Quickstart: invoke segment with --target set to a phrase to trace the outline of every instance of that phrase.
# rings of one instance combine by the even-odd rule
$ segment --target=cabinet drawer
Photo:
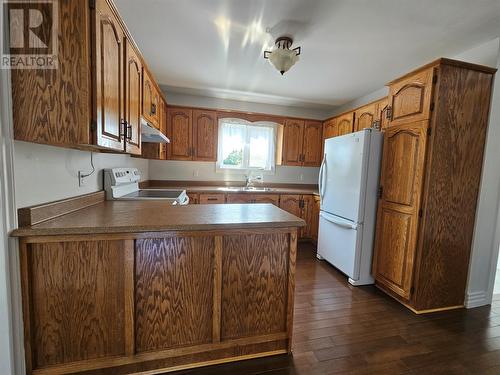
[[[225,195],[223,194],[219,194],[215,193],[217,194],[200,194],[199,197],[199,203],[202,204],[224,204],[225,202]]]

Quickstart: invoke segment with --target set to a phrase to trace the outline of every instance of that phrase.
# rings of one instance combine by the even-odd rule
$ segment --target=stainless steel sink
[[[243,188],[244,191],[248,191],[263,192],[269,192],[274,190],[274,189],[266,187],[247,187]]]
[[[217,189],[221,191],[232,192],[270,192],[274,190],[273,188],[263,187],[220,187]]]

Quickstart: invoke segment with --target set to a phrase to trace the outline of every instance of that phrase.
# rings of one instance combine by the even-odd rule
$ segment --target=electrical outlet
[[[299,180],[302,181],[304,180],[304,175],[302,174],[299,175]]]
[[[79,187],[83,187],[86,186],[86,177],[84,172],[82,171],[78,171],[78,175]]]
[[[194,170],[193,173],[193,177],[199,177],[199,170]]]

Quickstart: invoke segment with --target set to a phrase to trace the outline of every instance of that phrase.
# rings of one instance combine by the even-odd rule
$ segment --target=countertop
[[[216,230],[264,228],[304,227],[305,221],[271,204],[245,204],[203,205],[173,206],[167,202],[153,201],[105,201],[89,207],[28,227],[22,227],[13,231],[11,235],[17,237],[52,235],[98,234],[111,233],[133,233],[142,232]]]
[[[285,184],[276,184],[262,185],[256,184],[255,187],[260,188],[270,188],[270,190],[230,190],[231,187],[236,189],[244,187],[239,183],[222,183],[219,185],[213,183],[204,185],[203,182],[200,184],[195,184],[191,181],[159,181],[145,181],[140,187],[150,189],[181,189],[185,190],[189,193],[205,193],[238,194],[286,194],[315,195],[319,195],[317,186],[311,185],[290,184],[283,186]]]

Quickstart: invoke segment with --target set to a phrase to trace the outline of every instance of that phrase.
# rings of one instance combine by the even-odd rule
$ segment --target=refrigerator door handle
[[[358,228],[357,224],[353,224],[347,223],[338,219],[337,219],[332,215],[327,214],[321,211],[320,216],[329,222],[333,223],[334,224],[343,228],[355,230]]]
[[[319,179],[319,188],[320,198],[322,201],[324,197],[324,193],[323,189],[324,185],[323,180],[326,162],[326,152],[325,154],[320,168]]]

